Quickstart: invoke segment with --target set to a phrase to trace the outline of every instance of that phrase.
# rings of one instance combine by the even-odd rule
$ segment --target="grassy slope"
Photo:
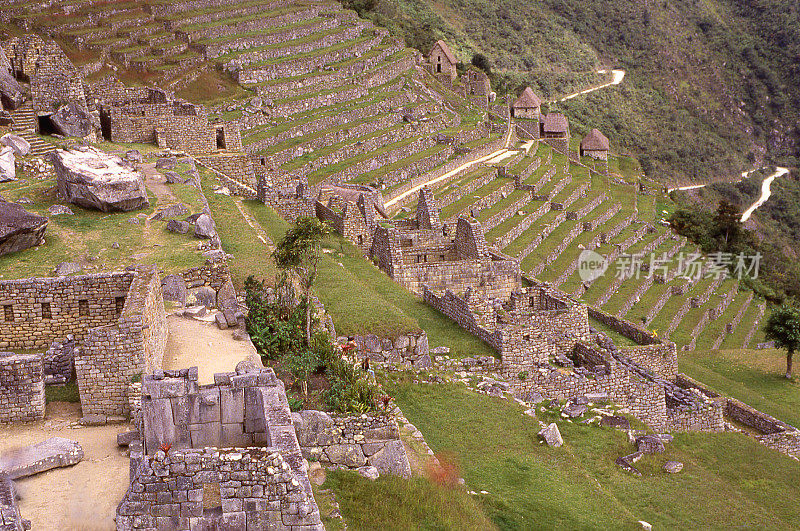
[[[635,529],[640,518],[659,528],[718,528],[731,527],[788,528],[800,526],[800,512],[793,501],[800,492],[796,480],[800,464],[762,446],[740,434],[677,434],[665,453],[646,457],[635,465],[644,474],[640,479],[626,474],[614,464],[614,458],[634,451],[623,433],[608,429],[557,421],[566,445],[556,450],[537,443],[538,422],[526,416],[516,404],[467,391],[462,386],[397,383],[387,388],[410,420],[423,432],[435,452],[449,452],[459,461],[469,489],[489,491],[478,499],[492,519],[502,529],[565,528]],[[660,469],[667,460],[683,461],[685,468],[679,475],[668,475]],[[770,469],[769,479],[763,476],[764,469]]]
[[[462,488],[452,489],[438,486],[425,479],[419,478],[408,480],[391,476],[381,477],[375,483],[352,472],[336,471],[329,475],[324,486],[332,488],[349,529],[390,529],[394,530],[423,529],[450,529],[479,530],[494,529],[492,522],[484,515],[478,503]]]
[[[323,246],[328,252],[322,252],[316,291],[333,319],[338,334],[349,335],[371,333],[384,336],[392,336],[423,328],[427,333],[431,347],[448,346],[455,357],[494,355],[493,350],[390,279],[363,256],[357,248],[343,238],[335,235],[328,238]],[[204,173],[204,187],[225,250],[234,256],[232,271],[235,282],[240,285],[249,274],[269,280],[274,279],[275,269],[269,257],[269,249],[258,239],[256,231],[246,224],[236,205],[237,199],[209,192],[212,179]],[[246,201],[241,205],[264,229],[273,243],[279,241],[288,226],[272,209],[255,201]]]
[[[729,350],[682,352],[679,356],[679,370],[703,382],[713,389],[738,399],[756,408],[795,426],[800,426],[800,384],[797,379],[787,381],[783,376],[785,369],[785,352],[773,349],[762,350]]]

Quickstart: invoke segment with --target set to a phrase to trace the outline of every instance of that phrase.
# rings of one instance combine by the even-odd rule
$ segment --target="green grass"
[[[763,349],[755,350],[735,349],[733,350],[699,350],[679,353],[679,370],[700,381],[717,391],[740,400],[757,409],[795,426],[800,426],[800,381],[796,378],[787,381],[784,377],[786,365],[785,351],[774,349]]]
[[[537,442],[538,422],[526,416],[516,404],[467,391],[462,385],[417,385],[401,382],[386,386],[410,420],[422,431],[433,451],[450,453],[459,463],[468,488],[489,493],[478,498],[487,514],[502,529],[639,529],[638,519],[651,523],[654,529],[709,528],[793,528],[800,525],[800,512],[795,501],[800,492],[797,480],[800,464],[737,433],[708,434],[678,433],[664,454],[648,455],[636,464],[644,477],[632,477],[614,464],[614,458],[634,452],[624,433],[606,428],[571,423],[554,416],[541,414],[546,421],[556,420],[565,442],[561,448],[551,448]],[[682,472],[673,476],[660,470],[666,460],[677,460],[685,464]]]
[[[384,476],[373,482],[360,476],[354,472],[340,470],[329,473],[323,486],[331,488],[336,493],[336,500],[340,505],[342,514],[349,529],[377,529],[400,530],[422,529],[441,530],[482,530],[495,528],[491,521],[485,516],[479,504],[462,488],[449,488],[438,486],[424,478],[404,479],[393,476]]]
[[[54,402],[65,402],[80,403],[80,399],[78,387],[76,382],[70,382],[63,385],[49,385],[45,386],[45,397],[47,403]]]
[[[338,335],[350,335],[373,333],[382,336],[393,336],[422,329],[427,332],[431,347],[448,346],[453,357],[493,355],[494,351],[446,317],[394,282],[363,256],[359,249],[343,238],[333,234],[324,243],[322,256],[315,290],[333,319]],[[271,282],[276,271],[269,255],[269,249],[257,238],[257,232],[245,222],[232,197],[208,193],[207,197],[225,250],[234,256],[231,266],[234,281],[239,287],[250,274]],[[270,208],[256,201],[244,201],[241,207],[252,216],[265,231],[274,244],[278,242],[289,225]],[[209,189],[214,179],[201,167],[204,188]]]

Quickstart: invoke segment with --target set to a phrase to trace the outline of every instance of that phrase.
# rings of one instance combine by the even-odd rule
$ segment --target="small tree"
[[[319,249],[321,241],[330,231],[329,226],[315,218],[305,217],[299,217],[293,227],[288,230],[272,254],[274,260],[278,268],[295,273],[299,279],[305,294],[306,313],[305,318],[305,331],[306,345],[311,345],[311,293],[317,274],[319,259]]]
[[[776,347],[787,350],[787,365],[785,377],[789,380],[792,376],[792,359],[794,351],[800,350],[800,312],[795,308],[787,306],[782,306],[772,312],[764,328],[765,335],[768,340],[774,341]]]
[[[308,395],[308,380],[310,376],[319,366],[319,359],[316,353],[310,349],[301,349],[303,350],[287,353],[285,360],[285,365],[295,379],[300,381],[302,391],[305,397]]]

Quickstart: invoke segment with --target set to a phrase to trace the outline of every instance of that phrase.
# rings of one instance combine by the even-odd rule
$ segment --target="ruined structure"
[[[0,300],[2,307],[0,318],[0,348],[46,350],[52,342],[72,334],[80,347],[75,356],[75,368],[84,414],[122,415],[128,413],[127,392],[130,381],[147,370],[161,366],[167,333],[160,279],[156,267],[138,267],[132,271],[86,275],[71,277],[39,278],[0,281]]]
[[[530,87],[526,87],[521,94],[513,103],[511,107],[511,114],[514,119],[518,134],[522,134],[529,139],[539,139],[541,134],[540,128],[541,106],[541,99],[534,93]]]
[[[421,294],[425,285],[434,290],[450,289],[459,293],[469,289],[477,290],[491,298],[497,297],[506,298],[520,282],[519,264],[515,261],[492,251],[488,248],[480,222],[473,219],[458,218],[453,236],[445,234],[445,227],[439,219],[438,208],[431,192],[424,187],[420,192],[416,218],[408,220],[401,220],[379,225],[375,232],[371,254],[377,261],[379,267],[397,282],[413,292]]]
[[[428,55],[428,62],[426,66],[430,73],[449,84],[456,79],[457,75],[456,70],[457,60],[447,44],[443,41],[439,40],[433,46]]]
[[[382,195],[376,190],[370,187],[362,185],[333,185],[325,184],[320,186],[315,204],[316,216],[321,220],[329,222],[335,230],[367,252],[371,249],[373,237],[377,224],[376,215],[387,218]]]
[[[178,530],[227,528],[232,529],[278,529],[319,530],[323,529],[293,425],[284,387],[271,368],[265,369],[240,364],[236,373],[216,373],[214,384],[198,386],[196,367],[180,371],[167,371],[145,376],[142,386],[142,405],[140,428],[144,440],[132,444],[131,484],[117,511],[117,527],[119,531],[168,528]]]
[[[582,140],[580,146],[580,156],[587,156],[596,159],[603,160],[607,160],[610,147],[608,138],[596,128],[590,131]]]
[[[241,151],[242,145],[238,128],[233,124],[215,124],[210,122],[205,108],[174,97],[171,93],[156,87],[127,87],[115,78],[110,77],[90,86],[88,96],[99,113],[103,139],[116,142],[155,144],[160,147],[196,154],[204,154],[220,150]]]
[[[481,108],[488,109],[489,104],[493,97],[491,86],[488,76],[484,71],[471,68],[461,77],[462,88],[464,97],[474,103]]]
[[[44,380],[42,358],[41,354],[16,354],[8,352],[0,352],[0,424],[14,422],[26,422],[38,420],[44,417],[45,409]]]

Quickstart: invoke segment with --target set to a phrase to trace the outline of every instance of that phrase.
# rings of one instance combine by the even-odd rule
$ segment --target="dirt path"
[[[169,330],[169,335],[163,361],[163,368],[174,370],[197,366],[199,375],[198,380],[200,384],[213,383],[213,373],[232,372],[241,360],[249,359],[261,367],[261,360],[251,342],[234,340],[232,330],[221,330],[212,322],[204,322],[171,314],[167,319]]]
[[[611,86],[621,84],[626,74],[626,70],[612,70],[613,77],[612,81],[581,91],[569,95],[549,103],[566,101],[581,95],[586,94]],[[602,74],[607,73],[607,70],[599,70],[598,73]]]
[[[55,469],[33,476],[21,479],[15,482],[21,498],[19,504],[22,516],[31,521],[33,530],[94,531],[115,529],[114,518],[117,506],[127,489],[129,476],[129,460],[124,451],[116,445],[116,434],[127,430],[127,425],[119,424],[95,427],[80,427],[77,422],[81,415],[79,403],[48,403],[46,419],[37,423],[5,426],[0,431],[0,452],[14,448],[37,443],[56,436],[74,440],[80,443],[86,457],[73,467]]]
[[[774,179],[789,173],[789,169],[784,167],[776,167],[776,171],[762,181],[761,195],[757,201],[752,205],[742,214],[741,221],[743,223],[749,219],[753,212],[767,201],[771,195],[771,184]]]
[[[388,201],[384,204],[386,209],[410,195],[414,194],[424,187],[432,185],[443,180],[448,179],[457,174],[480,163],[491,161],[496,158],[501,161],[504,157],[499,157],[508,153],[510,157],[517,152],[509,150],[512,133],[512,129],[510,126],[506,134],[504,147],[477,159],[463,164],[452,170],[438,177],[425,182],[413,187],[407,191]]]

